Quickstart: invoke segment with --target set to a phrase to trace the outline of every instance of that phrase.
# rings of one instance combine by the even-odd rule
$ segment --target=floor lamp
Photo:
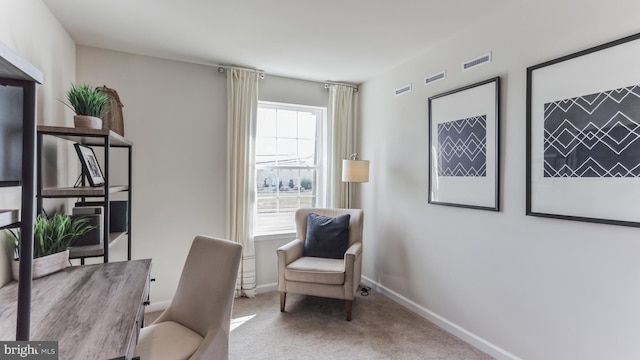
[[[357,160],[358,153],[354,153],[349,156],[349,159],[342,161],[342,182],[347,182],[347,208],[351,208],[351,196],[350,191],[351,183],[357,183],[368,182],[369,178],[369,160]]]
[[[342,181],[347,183],[347,208],[351,208],[351,196],[350,191],[351,183],[357,183],[368,182],[369,178],[369,160],[357,160],[357,152],[350,155],[348,160],[342,160]],[[362,296],[368,296],[371,288],[367,286],[359,285],[359,288]]]

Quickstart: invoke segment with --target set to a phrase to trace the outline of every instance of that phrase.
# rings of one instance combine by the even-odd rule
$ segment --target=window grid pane
[[[302,207],[319,207],[323,203],[319,197],[320,182],[322,169],[319,165],[319,127],[322,116],[320,110],[308,110],[304,107],[297,108],[287,105],[285,110],[273,105],[264,108],[259,106],[256,145],[256,193],[257,203],[256,233],[263,233],[287,231],[295,231],[295,211]]]
[[[289,229],[294,230],[294,214],[297,209],[303,207],[318,207],[317,185],[317,170],[307,168],[303,169],[291,168],[269,167],[258,169],[256,182],[258,186],[257,199],[257,215],[256,224],[258,229],[275,231]]]

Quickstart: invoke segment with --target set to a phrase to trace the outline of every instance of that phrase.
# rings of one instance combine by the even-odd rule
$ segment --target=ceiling
[[[232,65],[263,70],[268,74],[318,81],[338,81],[358,84],[387,71],[399,64],[417,56],[433,46],[474,26],[480,26],[525,0],[396,0],[390,1],[370,0],[86,0],[43,0],[77,44],[137,54],[209,65]]]

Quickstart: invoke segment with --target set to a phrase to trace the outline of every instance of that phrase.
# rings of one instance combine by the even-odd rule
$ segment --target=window
[[[323,141],[325,130],[326,108],[268,102],[259,102],[258,107],[256,143],[256,193],[257,215],[255,223],[255,234],[261,234],[295,232],[295,211],[302,207],[322,207],[325,203],[325,155],[326,151]]]

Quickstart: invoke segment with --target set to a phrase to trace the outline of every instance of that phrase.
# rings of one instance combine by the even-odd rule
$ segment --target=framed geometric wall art
[[[428,202],[434,204],[495,211],[499,211],[499,113],[500,77],[490,79],[428,98],[429,146],[429,193]]]
[[[640,226],[640,34],[631,36],[527,68],[527,180],[526,215],[630,226]]]

